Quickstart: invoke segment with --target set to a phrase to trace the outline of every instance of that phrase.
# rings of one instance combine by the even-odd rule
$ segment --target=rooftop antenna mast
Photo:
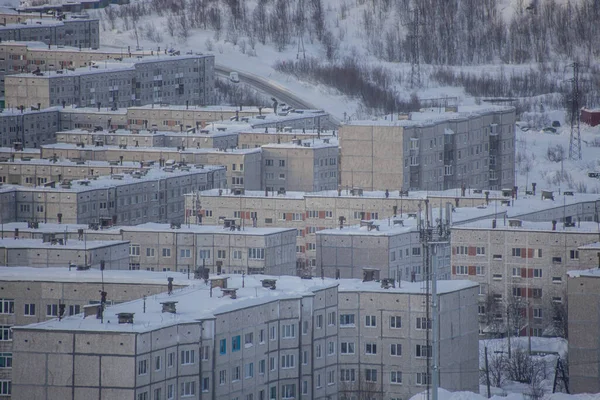
[[[581,160],[582,158],[579,111],[579,62],[574,62],[571,66],[573,69],[573,78],[569,80],[572,82],[571,105],[571,125],[570,136],[569,159],[574,160]]]

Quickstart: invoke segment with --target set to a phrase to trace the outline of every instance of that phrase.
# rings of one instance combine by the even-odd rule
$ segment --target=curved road
[[[241,82],[243,82],[277,99],[280,103],[284,103],[295,108],[302,109],[319,109],[319,108],[305,101],[277,83],[256,75],[238,71],[225,66],[215,64],[215,73],[225,77],[229,78],[230,72],[237,72]],[[330,114],[329,119],[331,123],[338,126],[340,125],[340,121]]]

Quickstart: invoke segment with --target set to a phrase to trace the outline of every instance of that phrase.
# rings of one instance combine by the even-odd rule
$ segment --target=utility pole
[[[419,16],[420,12],[419,8],[418,1],[413,2],[412,18],[410,22],[409,21],[410,31],[409,37],[411,46],[410,51],[411,73],[410,78],[411,84],[411,88],[415,88],[420,87],[421,83],[420,72],[420,51],[419,44],[420,34],[419,29],[420,25]]]
[[[579,106],[579,62],[574,62],[571,66],[573,69],[573,77],[570,81],[572,82],[571,105],[571,125],[570,136],[569,159],[574,160],[581,160],[582,158],[580,129]]]
[[[485,353],[485,365],[486,377],[487,393],[487,397],[490,398],[491,397],[490,388],[489,368],[488,359],[488,350],[487,345],[484,350],[485,350],[484,355]]]
[[[437,268],[440,261],[437,256],[434,263],[432,255],[437,255],[439,246],[448,244],[451,220],[451,205],[447,204],[445,208],[445,217],[442,204],[440,204],[439,215],[436,226],[432,223],[433,219],[432,214],[433,207],[426,198],[425,203],[425,215],[421,218],[421,210],[419,206],[419,219],[418,224],[420,236],[420,240],[423,250],[424,259],[425,295],[426,327],[427,368],[427,399],[430,399],[430,390],[432,400],[438,400],[439,376],[439,329],[440,325],[439,314],[439,306],[437,290]]]

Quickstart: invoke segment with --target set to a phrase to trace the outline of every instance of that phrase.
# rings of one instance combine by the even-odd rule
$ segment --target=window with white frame
[[[232,382],[240,380],[240,366],[233,366],[231,372],[231,380]]]
[[[219,385],[224,385],[227,381],[227,371],[225,370],[220,370],[219,373]]]
[[[390,328],[394,329],[398,329],[402,327],[401,318],[401,316],[391,316],[390,319]]]
[[[373,355],[377,354],[377,344],[375,343],[366,343],[365,346],[365,354],[369,355]]]
[[[432,351],[432,350],[431,346],[430,346],[418,344],[417,343],[415,353],[415,357],[420,358],[427,358],[431,357]]]
[[[398,356],[398,357],[402,355],[402,345],[399,343],[392,343],[390,346],[390,355],[394,356]]]
[[[375,369],[368,368],[366,369],[365,370],[365,381],[368,382],[377,382],[377,370]]]
[[[419,385],[426,385],[430,384],[431,380],[431,378],[430,374],[423,372],[418,372],[420,373],[416,373],[416,384]]]
[[[0,353],[0,368],[12,368],[12,353]]]
[[[180,258],[191,258],[191,250],[189,249],[180,249]]]
[[[34,303],[24,304],[24,315],[27,316],[35,316],[36,314],[36,306]]]
[[[285,384],[281,386],[281,398],[284,399],[294,399],[295,397],[295,384]]]
[[[328,355],[334,355],[335,353],[335,342],[333,341],[329,341],[328,344]]]
[[[140,256],[140,245],[138,244],[130,244],[129,251],[129,255],[132,256]]]
[[[12,393],[12,384],[10,380],[0,380],[0,395],[11,395]]]
[[[246,379],[252,378],[254,375],[254,363],[246,363],[244,366],[244,375]]]
[[[345,382],[355,382],[356,380],[356,374],[355,369],[343,368],[341,369],[340,370],[340,381]]]
[[[335,326],[336,322],[336,312],[334,311],[328,313],[328,325],[331,326]]]
[[[416,329],[420,330],[431,329],[431,322],[430,318],[429,320],[425,317],[417,317],[416,320]]]
[[[353,342],[341,342],[340,345],[340,353],[343,354],[354,354],[355,352],[355,343]]]
[[[355,314],[340,314],[340,326],[343,327],[355,326]]]
[[[138,375],[143,375],[147,374],[147,360],[143,359],[145,360],[139,360],[138,363]]]
[[[400,371],[391,371],[390,374],[390,383],[395,384],[402,384],[402,372]]]
[[[288,339],[295,338],[295,324],[284,324],[286,325],[282,325],[282,338],[284,339]]]
[[[194,364],[195,362],[195,350],[182,350],[181,353],[181,362],[180,360],[181,365]]]
[[[0,314],[14,314],[14,303],[15,303],[14,299],[0,299]]]
[[[295,356],[292,354],[285,354],[281,356],[281,362],[280,367],[283,369],[287,369],[294,368],[295,366]]]
[[[261,260],[265,258],[265,249],[263,248],[249,248],[248,251],[248,258],[251,259],[257,259]]]
[[[374,315],[369,315],[365,316],[365,327],[375,327],[377,326],[376,321],[376,316]]]
[[[180,387],[180,396],[183,397],[188,397],[195,396],[195,383],[194,381],[190,381],[188,382],[181,382]]]

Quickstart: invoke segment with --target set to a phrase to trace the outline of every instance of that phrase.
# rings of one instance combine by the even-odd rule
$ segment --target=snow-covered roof
[[[242,113],[259,113],[258,107],[248,106],[244,106],[241,111],[239,107],[232,106],[210,105],[205,106],[193,105],[186,106],[184,105],[150,105],[137,106],[129,107],[130,110],[151,110],[155,112],[167,110],[174,111],[185,111],[192,112],[196,111],[213,112],[217,113],[222,112],[234,113],[239,110]],[[273,108],[262,108],[260,112],[264,114],[268,114],[273,112]]]
[[[334,148],[338,148],[339,146],[337,137],[327,138],[317,139],[315,138],[295,141],[278,143],[273,143],[262,145],[263,148],[276,148],[299,149],[313,149]]]
[[[85,160],[83,165],[78,163],[78,162],[67,159],[60,159],[55,162],[49,159],[32,159],[28,161],[24,161],[16,157],[14,161],[5,162],[6,165],[11,165],[15,164],[22,165],[48,166],[67,167],[114,167],[124,169],[130,168],[131,169],[139,169],[141,163],[130,161],[124,161],[118,165],[112,165],[107,161],[89,160]]]
[[[192,279],[188,279],[187,273],[177,272],[157,272],[141,270],[129,271],[131,270],[112,270],[106,269],[103,273],[98,269],[79,270],[57,267],[44,268],[22,267],[12,267],[8,268],[0,268],[0,281],[16,281],[39,282],[43,281],[56,282],[75,282],[98,283],[104,282],[109,283],[144,284],[164,284],[166,289],[168,276],[174,278],[173,285],[189,285],[198,282]]]
[[[132,147],[130,146],[125,149],[122,149],[117,146],[94,146],[90,145],[83,148],[78,147],[75,143],[54,143],[40,146],[45,149],[78,150],[101,152],[109,150],[116,150],[126,152],[140,152],[149,153],[178,152],[182,154],[223,154],[227,153],[232,154],[244,154],[261,153],[261,148],[239,149],[229,149],[221,150],[213,148],[200,148],[186,147],[185,150],[178,150],[173,147]],[[198,137],[202,137],[199,134]]]
[[[237,300],[225,295],[220,288],[213,288],[211,297],[209,287],[201,280],[185,288],[174,291],[171,295],[164,293],[133,301],[107,307],[104,313],[104,321],[97,319],[95,315],[85,318],[80,315],[65,317],[61,321],[57,319],[16,328],[14,329],[57,330],[129,332],[146,332],[177,324],[215,318],[219,314],[253,306],[286,299],[297,299],[304,296],[313,296],[316,291],[339,286],[340,291],[355,291],[395,293],[402,294],[423,294],[425,289],[421,282],[399,282],[396,288],[382,289],[380,282],[363,282],[357,279],[305,279],[289,276],[272,277],[263,275],[233,275],[228,278],[227,288],[237,288]],[[438,281],[438,293],[443,294],[474,287],[479,284],[469,281],[454,280],[450,281]],[[134,324],[118,324],[117,313],[134,313]],[[177,313],[163,313],[161,302],[177,301]],[[276,279],[276,289],[264,288],[260,282],[264,279]]]
[[[116,240],[104,241],[96,240],[82,241],[70,239],[69,238],[65,244],[53,244],[50,242],[45,242],[41,239],[20,239],[16,240],[12,238],[8,239],[0,239],[0,248],[11,249],[40,249],[73,250],[91,250],[120,245],[129,243],[129,241],[120,241]]]
[[[242,230],[237,230],[233,231],[229,229],[225,229],[222,225],[211,225],[181,224],[181,228],[173,229],[170,224],[164,224],[151,222],[133,226],[117,226],[102,230],[99,232],[113,233],[117,233],[122,230],[128,231],[149,232],[162,232],[185,233],[204,233],[232,235],[243,235],[258,236],[274,234],[290,231],[297,231],[293,228],[265,227],[260,227],[244,226]]]
[[[492,113],[512,111],[515,107],[505,106],[462,106],[458,108],[458,112],[433,112],[429,111],[419,112],[411,112],[408,119],[384,120],[379,119],[371,120],[353,120],[348,122],[347,125],[370,126],[387,126],[410,127],[430,126],[435,125],[441,122],[450,121],[463,120]]]
[[[101,176],[94,179],[79,179],[70,181],[70,187],[66,187],[58,182],[54,188],[45,186],[40,186],[32,187],[16,185],[2,185],[7,187],[14,186],[20,191],[28,191],[37,192],[41,191],[52,192],[70,192],[77,193],[102,188],[115,187],[143,182],[170,178],[196,174],[202,174],[217,170],[224,168],[220,166],[207,165],[200,169],[190,164],[189,170],[183,170],[175,167],[170,173],[158,167],[148,168],[144,168],[145,174],[133,175],[125,173]]]
[[[442,191],[409,191],[407,196],[396,190],[389,190],[389,199],[406,199],[410,200],[419,199],[423,199],[434,197],[441,197],[453,202],[455,198],[464,199],[485,199],[485,194],[481,193],[475,193],[467,190],[466,197],[461,197],[461,189],[450,189]],[[385,191],[370,191],[364,190],[362,196],[352,195],[350,189],[343,188],[339,196],[337,190],[328,190],[313,192],[286,191],[286,194],[278,195],[273,196],[270,192],[268,197],[285,198],[294,198],[299,199],[315,197],[330,197],[353,198],[359,199],[364,198],[386,198]],[[242,197],[266,197],[264,191],[258,191],[246,190]],[[202,196],[219,196],[219,189],[211,189],[200,192]],[[500,198],[505,199],[501,191],[490,191],[489,199]],[[222,190],[221,196],[231,196],[240,197],[239,195],[235,195],[228,190]]]
[[[572,278],[587,277],[600,278],[600,268],[596,267],[595,268],[591,268],[583,270],[575,270],[567,271],[568,276]]]
[[[497,220],[496,227],[492,229],[493,219],[485,219],[467,223],[453,227],[453,229],[474,230],[472,229],[507,231],[532,231],[545,232],[568,233],[600,233],[599,225],[595,222],[582,221],[574,224],[576,226],[566,226],[561,222],[557,222],[555,231],[551,221],[541,222],[524,221],[516,218],[501,218]],[[519,221],[512,224],[511,221]]]

